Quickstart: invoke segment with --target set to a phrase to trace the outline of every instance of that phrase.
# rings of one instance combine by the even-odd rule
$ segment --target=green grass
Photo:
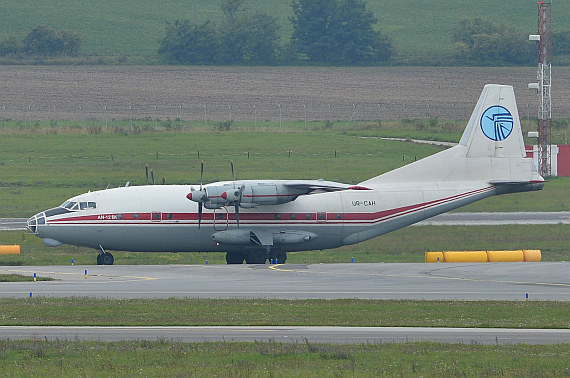
[[[331,250],[288,253],[287,263],[307,264],[312,263],[349,263],[353,257],[356,263],[424,262],[425,251],[466,250],[497,250],[540,249],[542,253],[542,261],[570,261],[570,227],[566,225],[507,225],[503,226],[434,226],[408,227],[358,244]],[[95,265],[97,252],[93,249],[64,245],[54,248],[46,247],[41,240],[25,231],[0,231],[0,244],[21,244],[21,255],[0,256],[0,265],[8,266],[35,265],[68,265],[73,260],[76,265]],[[117,251],[113,253],[117,265],[203,264],[225,264],[225,253],[146,253]]]
[[[326,345],[309,343],[287,344],[270,342],[240,343],[219,342],[185,343],[162,341],[134,341],[109,343],[61,341],[26,341],[0,340],[0,368],[6,376],[56,375],[61,376],[190,376],[227,376],[248,377],[252,376],[307,377],[340,376],[365,377],[382,375],[393,376],[562,376],[570,374],[567,362],[569,358],[568,345],[543,345],[501,346],[461,345],[430,343],[379,344],[375,345]]]
[[[156,181],[161,184],[163,176],[168,184],[198,183],[200,159],[205,161],[205,182],[231,179],[230,160],[236,162],[238,179],[325,179],[353,184],[441,151],[443,147],[380,140],[375,137],[390,136],[458,141],[461,133],[456,127],[442,121],[432,128],[418,130],[414,123],[384,122],[363,122],[347,125],[343,122],[330,125],[318,122],[310,123],[307,127],[301,122],[263,124],[255,131],[251,123],[236,123],[231,131],[221,132],[203,128],[202,124],[184,123],[178,131],[169,132],[153,128],[153,122],[136,121],[141,133],[115,133],[108,129],[97,135],[87,134],[86,128],[78,128],[76,123],[59,123],[54,127],[44,124],[30,128],[21,122],[8,122],[8,126],[0,131],[0,217],[28,217],[41,210],[59,205],[69,197],[91,190],[122,186],[128,181],[133,185],[145,184],[145,163],[153,168]],[[504,196],[499,200],[488,200],[469,206],[469,211],[561,211],[570,209],[570,187],[568,178],[557,178],[548,183],[543,191]],[[126,132],[130,129],[129,122],[123,121],[117,127]],[[360,138],[368,135],[376,138]]]
[[[568,317],[570,301],[523,301],[521,295],[521,301],[435,301],[343,299],[333,300],[216,299],[173,298],[169,299],[123,299],[67,298],[30,298],[22,299],[0,298],[0,304],[3,309],[0,315],[0,325],[49,325],[148,326],[152,325],[171,326],[239,325],[248,326],[295,325],[318,326],[428,327],[538,328],[569,329],[570,325]]]
[[[154,57],[160,40],[163,38],[167,21],[178,19],[195,19],[193,2],[179,0],[147,1],[125,0],[121,1],[103,0],[95,2],[79,2],[71,0],[56,0],[48,2],[23,0],[3,2],[0,14],[0,34],[15,34],[23,36],[39,23],[52,28],[76,31],[84,40],[84,53],[88,55]],[[481,17],[498,25],[516,29],[521,33],[521,39],[537,30],[537,7],[535,2],[526,0],[514,0],[497,5],[494,0],[483,0],[475,2],[444,0],[436,2],[421,0],[406,1],[388,7],[382,2],[368,0],[368,7],[379,20],[377,27],[392,36],[395,42],[398,56],[395,60],[405,62],[410,61],[445,64],[444,58],[452,51],[451,33],[461,18]],[[289,20],[292,15],[291,1],[273,0],[244,0],[244,7],[249,11],[263,11],[277,17],[281,26],[282,40],[288,40],[293,30]],[[199,23],[209,20],[221,23],[224,19],[219,7],[220,1],[197,0]],[[562,16],[570,13],[570,3],[566,1],[554,2],[552,10],[552,30],[570,30],[570,18]],[[144,58],[137,61],[144,62]]]
[[[0,282],[28,282],[33,281],[33,277],[32,276],[28,276],[16,274],[1,274],[0,277]],[[53,281],[53,279],[49,277],[41,277],[37,276],[35,281]]]

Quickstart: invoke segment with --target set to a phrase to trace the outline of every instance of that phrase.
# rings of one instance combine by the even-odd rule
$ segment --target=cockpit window
[[[83,202],[69,201],[65,201],[60,207],[71,210],[75,211],[77,210],[96,209],[96,202]]]

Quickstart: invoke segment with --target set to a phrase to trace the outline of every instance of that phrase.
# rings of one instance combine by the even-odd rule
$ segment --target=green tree
[[[20,42],[14,35],[6,35],[0,42],[0,56],[14,55],[20,53],[22,50],[21,40]]]
[[[257,13],[250,15],[244,15],[236,18],[224,28],[222,32],[220,51],[222,55],[222,62],[231,64],[240,63],[249,65],[270,64],[274,63],[279,50],[279,26],[275,18],[263,13]]]
[[[532,44],[528,43],[526,36],[512,29],[498,27],[486,20],[479,18],[468,18],[460,21],[459,26],[454,30],[453,35],[455,56],[460,63],[472,65],[494,66],[514,64],[519,65],[528,64],[532,62],[534,58]]]
[[[342,64],[369,64],[388,60],[394,51],[390,37],[373,29],[377,21],[372,12],[366,9],[366,3],[362,0],[297,0],[292,3],[294,15],[291,20],[293,26],[292,43],[298,52],[309,60],[315,62]]]
[[[570,55],[570,31],[559,31],[552,33],[552,53],[556,55]]]
[[[38,25],[23,39],[23,51],[29,55],[52,56],[59,56],[64,55],[73,56],[77,56],[82,45],[82,40],[76,33],[69,31],[56,31],[44,25]]]
[[[194,25],[188,20],[177,20],[173,23],[167,23],[166,34],[160,43],[158,53],[163,55],[173,61],[184,64],[213,64],[218,62],[219,56],[220,39],[217,27],[208,21],[200,25]]]

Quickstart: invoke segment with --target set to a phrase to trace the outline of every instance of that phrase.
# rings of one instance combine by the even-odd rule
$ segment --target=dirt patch
[[[0,69],[0,117],[24,121],[38,120],[135,119],[149,118],[218,121],[231,119],[238,121],[275,121],[304,120],[325,120],[421,118],[432,116],[442,119],[463,119],[468,118],[484,85],[489,83],[514,85],[521,119],[535,116],[538,102],[538,94],[527,89],[527,84],[536,80],[536,67],[512,68],[383,67],[379,68],[302,68],[280,67],[265,68],[217,67],[8,67]],[[554,83],[552,91],[555,117],[570,117],[570,67],[556,67],[553,71]]]

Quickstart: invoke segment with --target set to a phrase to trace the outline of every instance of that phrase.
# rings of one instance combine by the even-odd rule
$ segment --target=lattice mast
[[[538,33],[541,37],[537,43],[538,47],[538,68],[537,75],[539,88],[540,102],[538,112],[538,142],[539,164],[539,172],[543,177],[551,175],[551,135],[552,113],[551,82],[552,43],[551,22],[551,1],[538,1]]]

